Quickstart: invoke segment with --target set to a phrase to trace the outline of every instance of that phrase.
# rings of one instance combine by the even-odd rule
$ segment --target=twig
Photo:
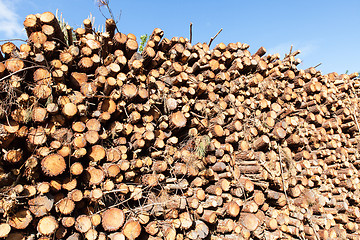
[[[134,198],[134,197],[140,195],[138,194],[142,194],[142,192],[139,192],[135,194],[131,197],[127,198],[127,199],[113,205],[110,207],[116,207],[126,203]],[[104,209],[98,211],[95,213],[100,213],[106,210],[108,208],[104,208]],[[143,191],[148,189],[149,188],[151,187],[149,186],[147,186],[142,189]],[[114,190],[113,191],[109,191],[105,193],[109,193],[113,192],[114,193],[118,191]]]
[[[307,213],[306,216],[305,214],[307,220],[309,223],[309,224],[313,230],[316,238],[318,240],[320,240],[320,238],[316,229],[315,228],[310,216],[309,217]]]
[[[24,68],[15,72],[11,73],[4,77],[0,79],[0,82],[10,77],[11,77],[11,76],[24,71],[35,68],[43,67],[45,66],[37,65],[36,66],[32,66]]]
[[[293,45],[291,45],[289,53],[289,57],[291,55],[293,47]]]
[[[111,0],[97,0],[98,6],[100,12],[106,20],[107,18],[101,10],[101,7],[105,6],[107,9],[109,13],[111,18],[115,20],[115,18],[111,9],[109,5],[110,1]],[[117,23],[118,21],[116,21],[115,27],[118,33],[119,32],[120,32],[117,26]],[[121,15],[121,11],[120,9],[120,13],[119,20],[120,20]]]
[[[283,170],[281,155],[281,148],[279,145],[279,159],[281,172],[281,176],[283,185],[283,190],[286,198],[287,204],[288,206],[289,204],[289,202],[285,187],[284,175]]]
[[[269,173],[272,178],[274,178],[273,174],[270,170],[265,164],[265,161],[260,161],[261,166]]]
[[[7,39],[5,40],[0,40],[0,42],[5,42],[16,41],[20,41],[27,42],[27,40],[21,39]]]
[[[190,111],[190,113],[197,117],[203,119],[207,117],[205,117],[200,115],[195,113],[196,112]]]
[[[193,25],[191,21],[190,23],[190,43],[192,43],[192,25]]]
[[[210,47],[210,46],[213,41],[220,33],[223,29],[222,27],[215,36],[210,39],[208,46]]]
[[[293,47],[293,46],[292,44],[290,48],[289,55],[287,56],[291,56]],[[290,65],[292,68],[293,63],[292,58],[290,58]]]
[[[357,128],[360,133],[360,130],[357,118],[355,113],[352,109],[352,113],[354,117]]]
[[[315,68],[321,65],[323,63],[320,63],[315,66],[313,67]]]

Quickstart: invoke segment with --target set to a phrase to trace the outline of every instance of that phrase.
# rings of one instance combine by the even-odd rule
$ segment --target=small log
[[[146,225],[144,231],[145,229],[146,233],[150,234],[152,236],[156,235],[159,231],[158,222],[156,221],[152,221],[150,222]]]
[[[102,227],[103,227],[105,231],[116,231],[121,227],[122,227],[125,221],[125,215],[123,211],[117,208],[111,208],[107,210],[102,214]],[[125,236],[128,236],[125,234],[124,232]]]
[[[85,239],[90,240],[97,240],[98,236],[98,232],[94,229],[90,229],[89,231],[85,233]]]
[[[137,94],[137,87],[133,84],[126,84],[122,86],[122,94],[123,94],[125,98],[130,99],[134,98]]]
[[[248,213],[240,213],[240,222],[242,226],[243,226],[250,231],[255,231],[259,226],[260,221],[259,220],[254,214]]]
[[[63,106],[62,111],[63,115],[69,118],[74,117],[78,112],[78,110],[77,106],[73,103],[67,103]]]
[[[28,210],[24,210],[24,209],[19,211],[12,216],[10,216],[9,223],[10,226],[15,229],[26,229],[33,219],[33,218],[30,211]]]
[[[56,211],[57,211],[64,215],[68,215],[72,213],[74,211],[75,207],[75,202],[68,198],[64,198],[55,204]]]
[[[217,232],[224,234],[225,233],[229,233],[233,231],[235,226],[234,220],[230,219],[225,219],[223,220],[219,220],[217,227]]]
[[[28,201],[29,209],[34,216],[37,217],[41,217],[45,215],[50,212],[53,207],[54,201],[53,199],[48,197],[44,195],[45,196],[38,196],[35,198],[31,199]]]
[[[265,148],[269,146],[270,140],[268,136],[264,135],[260,137],[253,142],[253,149],[256,150],[260,150]]]
[[[123,228],[123,233],[128,239],[133,240],[139,237],[141,233],[142,228],[139,222],[139,221],[129,219],[125,224]],[[165,239],[167,239],[166,237],[166,233],[165,235]]]
[[[217,220],[217,215],[215,211],[211,210],[204,210],[204,211],[201,218],[202,220],[211,224],[215,223]]]
[[[39,19],[42,24],[45,25],[49,25],[53,26],[55,32],[54,37],[57,41],[59,41],[63,44],[65,44],[65,40],[64,35],[61,29],[58,21],[53,13],[49,12],[45,12],[41,14]]]
[[[72,190],[72,191],[68,193],[68,198],[75,202],[80,202],[83,198],[84,196],[82,191],[78,189],[76,189]]]
[[[85,233],[90,230],[92,226],[91,219],[89,216],[85,215],[81,215],[77,217],[75,223],[75,228],[78,232],[83,233]]]
[[[21,71],[25,66],[24,62],[20,59],[16,58],[11,58],[5,61],[5,67],[9,72],[13,73]]]
[[[170,118],[170,126],[177,127],[177,128],[181,128],[185,126],[187,122],[187,120],[183,113],[179,111],[174,113],[173,113]]]
[[[195,229],[189,232],[189,235],[188,235],[190,239],[202,239],[206,238],[209,234],[209,227],[204,222],[200,220],[196,220],[195,223]]]
[[[103,169],[91,166],[86,169],[86,178],[89,184],[92,185],[97,185],[101,183],[104,180],[105,176]]]
[[[41,162],[41,166],[44,173],[49,176],[56,176],[61,174],[65,171],[66,167],[66,164],[64,159],[61,155],[57,154],[51,154],[43,159]]]
[[[52,216],[45,216],[39,220],[37,227],[37,230],[40,234],[45,235],[45,236],[54,234],[57,229],[58,229],[59,225],[56,219]]]
[[[68,228],[72,227],[75,223],[75,218],[73,217],[63,217],[61,221],[62,226],[63,226],[67,228]]]
[[[238,216],[240,212],[240,208],[239,204],[234,201],[232,201],[230,202],[225,204],[226,212],[229,216],[233,217],[237,217]]]
[[[0,238],[4,238],[8,237],[9,234],[11,230],[11,226],[7,223],[1,223],[0,226]]]
[[[5,161],[9,162],[10,163],[17,163],[21,161],[23,157],[23,151],[19,149],[17,150],[12,150],[6,151],[3,157]]]
[[[94,162],[98,162],[105,158],[106,154],[106,151],[103,146],[99,145],[94,145],[91,147],[91,151],[89,152],[89,156],[90,160]]]

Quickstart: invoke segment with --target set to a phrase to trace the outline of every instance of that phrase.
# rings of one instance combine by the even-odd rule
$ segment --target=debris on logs
[[[84,20],[82,28],[62,27],[51,12],[28,15],[23,23],[29,40],[20,46],[7,41],[1,45],[0,81],[0,239],[60,239],[75,240],[84,239],[228,239],[360,239],[360,147],[359,109],[360,83],[357,73],[343,74],[331,73],[324,75],[313,67],[304,70],[297,68],[299,51],[291,52],[282,59],[278,54],[267,54],[264,46],[251,53],[248,44],[238,42],[226,44],[220,43],[212,49],[205,43],[192,44],[186,37],[165,38],[162,29],[155,28],[142,52],[138,52],[138,44],[134,35],[118,32],[114,19],[107,19],[105,32],[96,32],[89,19]]]

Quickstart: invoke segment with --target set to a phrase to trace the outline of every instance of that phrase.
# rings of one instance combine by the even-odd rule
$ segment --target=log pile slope
[[[282,60],[278,54],[267,54],[264,46],[250,54],[248,43],[220,43],[212,49],[205,43],[192,44],[184,37],[165,38],[162,29],[154,29],[142,52],[138,51],[138,44],[135,35],[117,32],[114,20],[106,19],[106,32],[95,32],[89,19],[84,20],[82,28],[74,29],[61,27],[52,12],[26,16],[24,24],[29,40],[19,46],[11,42],[2,43],[0,61],[0,239],[15,239],[119,240],[126,239],[170,240],[207,239],[217,240],[254,239],[360,239],[360,162],[359,105],[360,81],[357,73],[343,74],[331,73],[324,75],[313,67],[304,70],[297,68],[299,51],[291,51]]]

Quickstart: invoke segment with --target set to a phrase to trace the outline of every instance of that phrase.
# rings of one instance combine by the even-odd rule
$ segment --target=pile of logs
[[[205,43],[193,44],[185,37],[164,38],[162,30],[155,28],[141,54],[134,34],[117,33],[114,20],[106,19],[106,32],[95,32],[89,19],[84,20],[82,29],[62,28],[52,12],[27,16],[24,24],[29,40],[19,46],[9,41],[1,45],[0,70],[0,238],[14,239],[120,240],[125,239],[171,240],[194,239],[230,240],[241,239],[360,239],[360,153],[359,105],[360,83],[357,73],[339,75],[335,73],[323,75],[313,67],[303,70],[297,68],[299,51],[292,51],[282,59],[276,54],[267,54],[264,46],[251,55],[248,44],[240,43],[219,44],[212,49]]]

